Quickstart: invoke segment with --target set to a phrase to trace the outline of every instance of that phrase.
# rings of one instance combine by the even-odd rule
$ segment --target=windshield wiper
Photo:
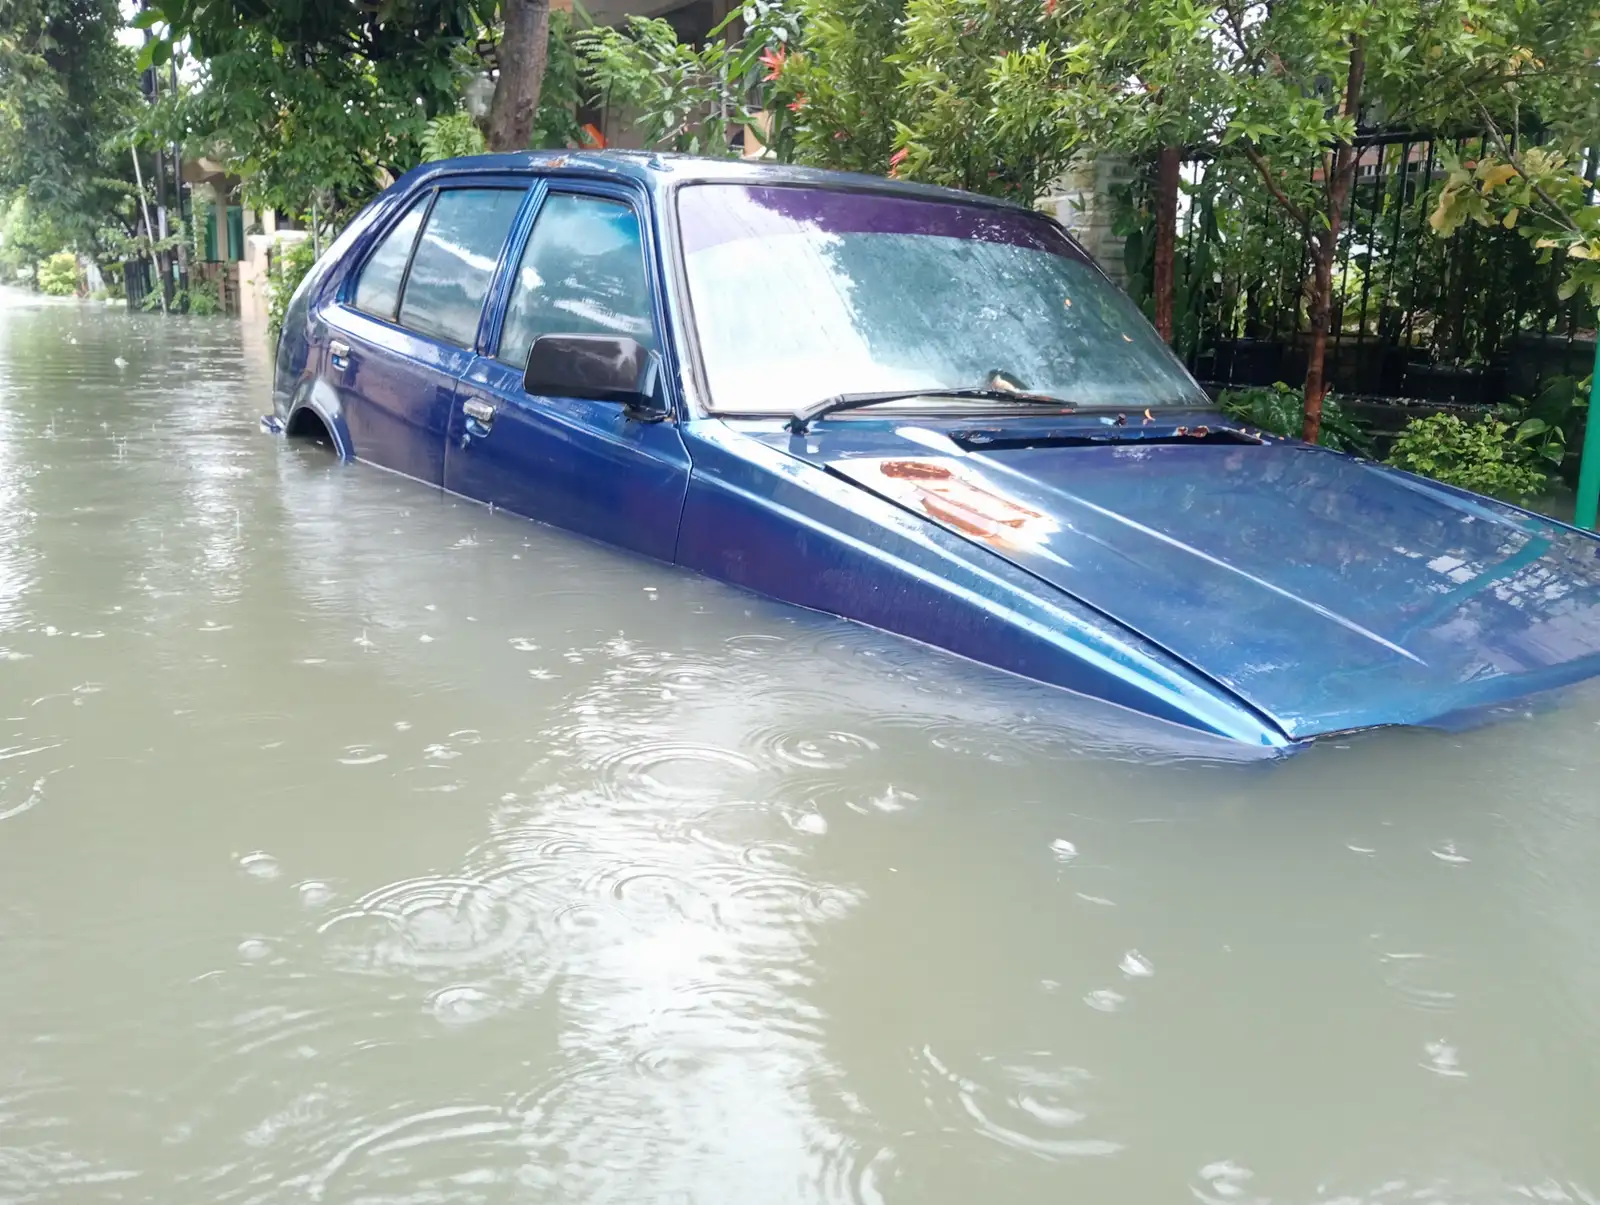
[[[1059,407],[1068,412],[1073,408],[1063,399],[1047,395],[1001,388],[925,388],[872,392],[846,393],[826,398],[796,410],[786,425],[794,434],[804,434],[816,419],[835,412],[865,407],[881,403],[917,398],[990,400]]]

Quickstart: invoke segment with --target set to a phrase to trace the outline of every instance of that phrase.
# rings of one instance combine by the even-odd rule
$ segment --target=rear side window
[[[454,189],[440,192],[426,223],[406,277],[399,317],[401,326],[466,348],[473,345],[483,304],[508,233],[525,194],[523,189]]]
[[[401,220],[379,244],[362,269],[355,295],[355,307],[363,311],[392,320],[396,313],[404,271],[430,198],[425,195],[414,203]]]
[[[498,355],[501,362],[524,368],[533,339],[544,334],[598,334],[630,336],[651,350],[655,345],[639,218],[630,206],[619,201],[569,194],[552,194],[544,201],[517,270]]]

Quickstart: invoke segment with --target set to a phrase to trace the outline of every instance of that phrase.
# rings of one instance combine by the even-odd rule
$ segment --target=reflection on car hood
[[[1294,737],[1386,724],[1423,724],[1600,673],[1600,541],[1568,527],[1375,465],[1297,444],[1021,447],[965,453],[945,438],[902,429],[842,433],[811,441],[808,458],[994,551],[1130,627],[1234,691]]]

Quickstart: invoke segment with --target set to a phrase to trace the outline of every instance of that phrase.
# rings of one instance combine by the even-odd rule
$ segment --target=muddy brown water
[[[170,319],[6,296],[0,311],[0,1202],[904,1202],[1595,1202],[1600,1185],[1600,694],[1581,690],[1555,710],[1467,734],[1391,733],[1317,748],[1282,765],[1239,762],[1203,742],[1167,743],[1104,712],[867,630],[790,609],[263,436],[268,358],[226,320]]]

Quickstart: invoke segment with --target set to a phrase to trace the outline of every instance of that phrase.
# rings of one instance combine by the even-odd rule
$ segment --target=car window
[[[630,336],[649,349],[656,348],[639,218],[632,208],[624,202],[574,194],[552,194],[545,200],[518,267],[497,358],[518,368],[525,366],[533,339],[544,334],[601,334]]]
[[[408,329],[465,347],[473,346],[482,307],[509,230],[525,194],[524,190],[482,188],[442,190],[428,217],[405,282],[398,322]]]
[[[430,198],[425,195],[414,203],[401,220],[378,245],[362,269],[355,295],[355,306],[360,310],[392,320],[396,313],[403,274]]]

